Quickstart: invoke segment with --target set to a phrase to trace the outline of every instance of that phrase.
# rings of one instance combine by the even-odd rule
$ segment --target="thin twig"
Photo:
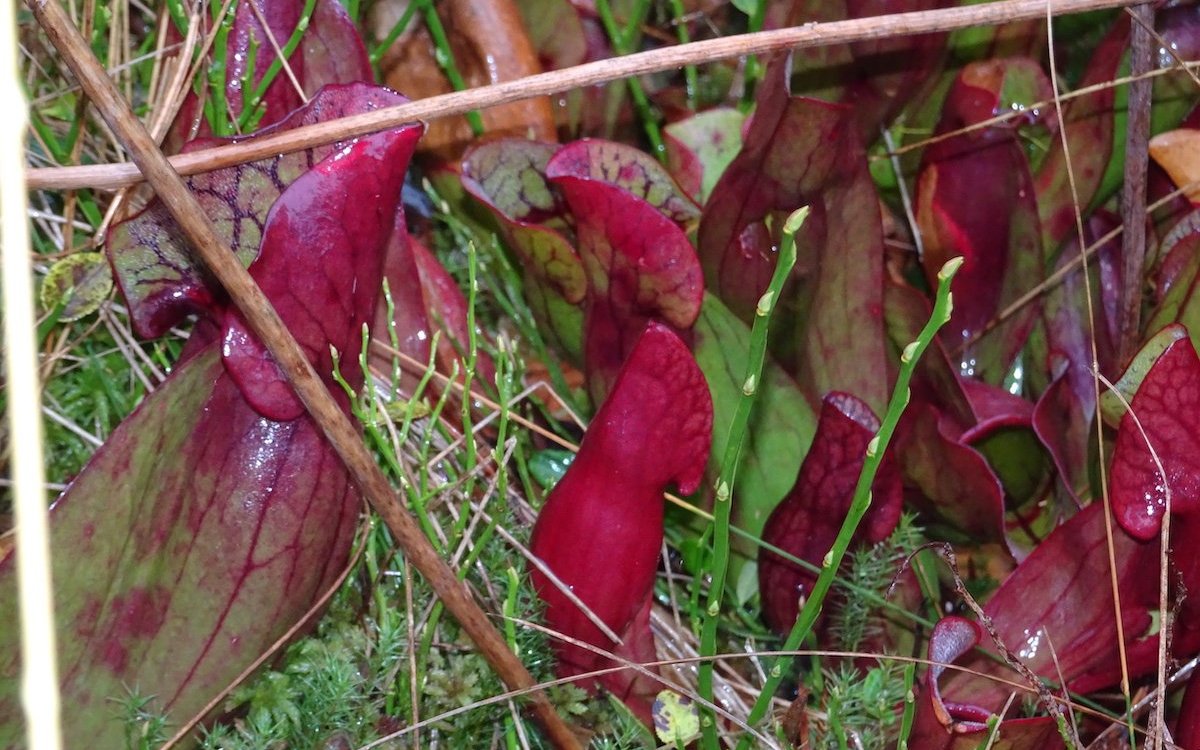
[[[1122,221],[1126,229],[1122,237],[1123,281],[1120,295],[1118,355],[1122,362],[1132,356],[1140,337],[1143,268],[1146,250],[1146,221],[1145,216],[1152,87],[1152,80],[1138,77],[1128,88],[1128,114],[1125,145],[1125,174],[1121,204]],[[1131,56],[1131,76],[1142,76],[1152,69],[1154,8],[1150,3],[1126,10],[1133,20],[1130,42]]]
[[[173,157],[170,164],[186,176],[314,147],[420,120],[425,121],[640,75],[726,59],[790,49],[820,47],[851,42],[939,32],[975,26],[1014,22],[1039,17],[1049,12],[1058,15],[1130,5],[1134,0],[1005,0],[990,3],[799,26],[777,30],[712,39],[632,54],[482,87],[432,97],[400,105],[308,126],[241,144],[228,145]],[[76,188],[115,189],[142,180],[138,168],[130,162],[76,167],[29,170],[27,177],[31,189],[63,189]]]
[[[118,91],[57,0],[26,0],[30,8],[55,47],[60,51],[94,104],[138,164],[207,267],[226,290],[258,338],[264,343],[306,408],[342,460],[356,485],[383,519],[410,561],[421,573],[475,643],[480,652],[506,684],[517,689],[534,686],[534,680],[466,588],[436,552],[411,515],[399,504],[385,477],[344,412],[337,405],[277,313],[231,250],[218,240],[210,220]],[[531,699],[535,714],[553,743],[564,748],[579,748],[578,740],[542,692],[532,692]]]

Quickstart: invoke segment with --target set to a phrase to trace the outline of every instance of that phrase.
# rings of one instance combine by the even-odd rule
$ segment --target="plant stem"
[[[903,348],[895,387],[879,429],[868,445],[863,467],[856,485],[851,506],[833,545],[823,561],[822,569],[781,651],[795,651],[810,633],[820,613],[825,598],[860,522],[871,504],[871,487],[896,427],[909,402],[909,386],[917,362],[938,331],[950,318],[952,308],[951,281],[964,260],[959,256],[947,262],[938,273],[938,287],[931,317],[915,340]],[[791,663],[793,656],[779,656],[767,671],[768,677],[746,721],[752,725],[761,720]],[[738,750],[746,750],[749,746],[744,738],[738,744]]]
[[[467,86],[459,71],[444,28],[433,4],[430,0],[418,0],[422,7],[427,28],[435,44],[435,58],[450,82],[455,91],[464,91]],[[473,132],[476,137],[483,135],[485,130],[482,118],[478,111],[470,111],[464,114]]]
[[[743,79],[744,80],[743,99],[739,106],[740,111],[746,112],[750,110],[754,103],[754,96],[757,82],[763,73],[764,67],[757,56],[748,56],[745,63]],[[748,32],[753,33],[760,32],[765,22],[767,0],[757,0],[754,11],[750,16],[748,26]]]
[[[270,84],[275,80],[284,63],[295,51],[308,28],[317,0],[306,0],[299,19],[288,40],[282,49],[282,55],[276,55],[272,60],[267,70],[255,88],[250,98],[243,103],[243,110],[239,116],[238,122],[239,130],[243,132],[255,129],[258,123],[266,113],[261,106],[261,100]]]
[[[401,16],[381,42],[372,49],[369,54],[369,60],[372,66],[376,68],[377,77],[379,72],[377,68],[379,61],[387,51],[407,28],[418,7],[417,3],[409,3]]]
[[[685,19],[685,11],[682,0],[669,0],[676,27],[676,36],[681,44],[686,44],[692,40]],[[699,86],[697,68],[693,63],[684,67],[686,99],[690,110],[695,111],[697,106],[697,99]]]
[[[626,82],[653,152],[658,159],[665,162],[666,152],[657,118],[653,111],[640,79],[631,76]],[[637,27],[632,25],[623,32],[618,26],[611,9],[608,0],[596,0],[595,5],[603,26],[617,54],[622,56],[627,55],[632,51],[630,41],[632,36],[629,32]]]
[[[795,235],[810,213],[807,206],[794,211],[784,223],[782,241],[775,269],[767,290],[759,299],[751,331],[748,359],[741,397],[737,404],[719,470],[716,488],[713,526],[714,530],[711,565],[711,579],[701,635],[700,653],[701,657],[716,655],[716,637],[730,554],[730,524],[733,492],[750,415],[756,401],[766,353],[770,317],[796,260]],[[709,709],[703,707],[701,715],[703,746],[708,750],[717,750],[718,746],[715,717]],[[711,702],[713,698],[713,661],[705,660],[699,664],[699,691],[701,696]]]

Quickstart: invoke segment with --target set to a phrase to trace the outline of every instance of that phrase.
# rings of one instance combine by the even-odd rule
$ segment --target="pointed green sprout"
[[[826,558],[814,586],[781,650],[793,653],[810,634],[829,590],[859,524],[869,508],[871,499],[870,489],[892,436],[910,398],[909,386],[918,360],[943,325],[950,319],[952,308],[951,281],[964,262],[961,256],[946,262],[938,273],[938,287],[931,317],[915,340],[905,347],[892,396],[880,427],[870,444],[855,490],[850,509],[837,537]],[[752,726],[762,719],[784,675],[788,672],[793,656],[784,655],[777,658],[768,671],[768,677],[746,721]],[[738,743],[738,750],[745,750],[749,747],[747,738]]]
[[[795,235],[809,214],[809,207],[803,207],[792,213],[784,224],[782,241],[776,267],[767,290],[760,299],[752,326],[747,371],[742,390],[743,396],[738,402],[719,470],[716,505],[714,509],[711,581],[701,636],[700,655],[704,657],[715,655],[718,620],[728,571],[730,552],[731,489],[734,485],[749,422],[757,391],[756,385],[762,374],[768,337],[769,315],[796,261]],[[703,746],[708,750],[717,750],[716,723],[710,710],[703,708],[701,716]],[[699,692],[710,703],[713,699],[713,660],[701,660],[699,667]]]

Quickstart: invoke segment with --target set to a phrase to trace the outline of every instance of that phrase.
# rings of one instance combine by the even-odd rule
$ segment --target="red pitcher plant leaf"
[[[910,747],[926,750],[975,750],[982,746],[1007,750],[1052,750],[1063,746],[1053,720],[1048,717],[1024,719],[1010,719],[1002,721],[993,739],[987,721],[991,712],[973,706],[944,701],[939,688],[939,682],[947,667],[976,646],[981,639],[982,631],[975,623],[960,617],[947,617],[937,623],[931,636],[928,649],[929,666],[921,687],[909,740]]]
[[[708,287],[740,318],[749,322],[773,272],[779,232],[786,214],[807,204],[812,212],[796,237],[798,258],[792,281],[779,306],[780,315],[791,314],[779,329],[795,331],[772,344],[778,362],[793,371],[813,404],[832,390],[852,393],[879,412],[886,400],[888,371],[883,320],[883,242],[879,204],[849,107],[789,95],[787,59],[774,59],[759,86],[757,108],[747,129],[744,147],[717,182],[703,212],[697,242]]]
[[[679,224],[648,200],[658,200],[663,208],[677,215],[690,200],[675,190],[675,195],[662,188],[663,182],[675,185],[665,171],[655,165],[656,178],[646,179],[646,158],[630,147],[594,140],[582,140],[561,148],[546,164],[546,178],[562,192],[574,218],[578,249],[589,284],[584,309],[584,365],[594,402],[601,402],[614,377],[648,320],[662,321],[680,332],[690,328],[699,314],[704,291],[703,277],[696,253]]]
[[[766,521],[762,537],[765,542],[818,566],[832,546],[851,504],[855,487],[862,469],[868,444],[879,428],[879,421],[864,402],[848,394],[834,392],[823,400],[815,437],[792,490]],[[806,596],[817,576],[768,550],[764,549],[759,556],[759,585],[764,619],[774,631],[785,633],[790,630],[799,612],[798,602]],[[872,504],[855,537],[859,541],[867,544],[883,541],[899,522],[902,502],[900,477],[891,458],[886,456],[872,487]]]
[[[346,561],[360,502],[341,463],[311,419],[291,408],[296,399],[276,373],[278,369],[226,299],[195,282],[203,277],[187,264],[181,232],[153,207],[112,234],[109,249],[133,309],[170,297],[169,279],[179,280],[191,296],[191,309],[207,316],[193,331],[180,364],[115,432],[52,507],[51,526],[63,696],[73,716],[66,726],[71,747],[114,747],[123,743],[123,722],[115,717],[111,702],[134,690],[178,722],[193,716],[304,614]],[[405,168],[422,128],[407,126],[312,153],[232,168],[210,176],[204,194],[224,240],[252,241],[235,247],[255,278],[345,409],[348,400],[332,378],[331,346],[344,353],[359,351],[362,327],[374,313],[386,244],[393,230]],[[19,731],[16,670],[18,666],[12,555],[0,569],[0,745],[9,746]],[[302,121],[399,97],[371,87],[353,86],[322,94],[294,119]],[[362,373],[351,367],[343,375],[354,388],[362,385]],[[148,316],[154,327],[171,324],[166,314]],[[142,294],[140,285],[149,278],[153,294]],[[155,260],[167,261],[166,271],[156,271]]]
[[[918,401],[911,404],[903,418],[896,437],[895,454],[907,481],[919,491],[919,497],[913,497],[915,505],[926,513],[929,520],[951,532],[949,539],[961,534],[974,543],[1005,543],[1005,508],[1003,486],[982,454],[962,440],[962,431],[952,419],[930,403]]]
[[[1102,503],[1095,502],[1058,527],[1009,575],[983,608],[999,640],[1037,674],[1056,683],[1063,679],[1071,692],[1086,693],[1118,683],[1122,673],[1109,570],[1109,557]],[[1159,606],[1159,548],[1157,541],[1141,542],[1114,526],[1112,541],[1129,678],[1133,680],[1156,670],[1159,633],[1154,625]],[[986,712],[1000,711],[1011,688],[991,679],[956,673],[943,680],[942,693],[956,703],[974,706]],[[1195,550],[1200,541],[1197,516],[1187,516],[1173,524],[1172,565],[1183,587],[1192,592],[1200,582],[1200,567]],[[1170,647],[1175,658],[1186,659],[1200,650],[1200,631],[1196,602],[1190,597],[1179,600],[1177,591],[1171,606],[1177,607]],[[982,654],[972,654],[963,664],[985,674],[1020,680],[1015,672]]]
[[[257,116],[247,118],[247,125],[260,128],[275,123],[299,107],[326,85],[375,81],[365,47],[352,19],[338,0],[314,0],[310,17],[304,18],[305,0],[253,0],[236,4],[233,23],[227,38],[224,94],[228,113],[234,121],[243,117],[251,95],[278,59],[276,48],[283,49],[301,23],[305,23],[298,45],[287,61],[287,70],[280,68],[266,87],[260,100]],[[168,149],[173,150],[185,141],[213,134],[201,110],[201,99],[193,91],[184,102],[168,140]]]
[[[1110,492],[1115,516],[1124,529],[1138,539],[1149,540],[1158,536],[1169,494],[1173,514],[1195,513],[1200,504],[1200,403],[1200,362],[1190,338],[1178,335],[1158,356],[1140,383],[1127,411],[1121,419],[1113,454]]]
[[[537,519],[530,545],[532,552],[590,612],[623,641],[619,646],[561,588],[536,567],[531,572],[539,595],[546,605],[545,621],[556,632],[635,661],[648,661],[655,654],[648,620],[652,589],[663,539],[664,489],[673,483],[683,494],[695,491],[702,479],[711,444],[712,406],[707,383],[684,342],[665,325],[652,321],[645,328],[613,384],[612,390],[592,421],[572,465],[551,492]],[[644,674],[628,669],[600,677],[600,683],[648,722],[651,702],[661,686]],[[611,659],[560,640],[555,645],[560,676],[572,676],[615,665]]]
[[[130,303],[132,324],[137,335],[148,338],[158,337],[187,315],[207,308],[215,303],[206,278],[194,265],[181,233],[162,202],[152,201],[137,218],[114,227],[109,237],[110,257],[119,289]],[[185,178],[215,228],[218,238],[232,247],[247,267],[258,255],[266,214],[286,185],[333,151],[337,144]],[[385,89],[359,84],[326,87],[305,107],[254,136],[259,137],[326,120],[403,102],[403,98]],[[226,142],[207,138],[189,143],[185,151],[197,151]]]
[[[923,262],[931,280],[948,259],[961,255],[965,262],[954,282],[955,301],[952,318],[942,335],[951,351],[958,351],[961,373],[999,384],[1026,340],[1038,309],[1030,304],[979,340],[967,345],[989,325],[1000,311],[1041,280],[1043,267],[1037,210],[1028,163],[1015,129],[1008,124],[972,131],[940,140],[925,150],[914,209],[925,248]],[[946,99],[938,133],[945,134],[982,122],[1010,109],[1033,104],[1049,96],[1049,83],[1035,62],[1019,59],[971,63],[958,75]]]

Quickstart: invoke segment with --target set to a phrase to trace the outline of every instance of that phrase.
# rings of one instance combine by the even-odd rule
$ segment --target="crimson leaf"
[[[684,493],[695,491],[703,476],[711,444],[712,406],[707,384],[686,345],[668,327],[653,321],[646,326],[587,431],[574,462],[550,494],[538,517],[530,545],[532,551],[577,598],[624,642],[618,648],[565,593],[537,568],[530,571],[540,597],[546,604],[546,624],[561,634],[640,662],[654,656],[648,619],[651,593],[663,537],[663,490],[673,483]],[[600,677],[600,682],[647,720],[657,684],[629,669]],[[556,643],[559,676],[571,676],[614,665],[611,660],[586,649],[560,641]]]
[[[861,472],[868,444],[879,428],[879,421],[865,403],[850,395],[836,392],[828,395],[823,401],[816,434],[794,487],[766,521],[762,537],[765,542],[818,566],[832,546],[851,504],[855,485]],[[760,555],[759,579],[764,618],[775,631],[785,633],[790,630],[797,616],[799,599],[807,594],[817,576],[765,548]],[[873,485],[871,507],[856,535],[857,540],[868,543],[880,542],[889,535],[899,520],[902,502],[900,477],[891,458],[886,458]]]
[[[630,147],[596,140],[583,140],[561,148],[546,165],[546,177],[561,190],[574,217],[578,248],[588,280],[584,329],[584,364],[594,401],[601,402],[619,368],[649,319],[665,322],[678,331],[689,329],[699,314],[704,291],[702,274],[696,254],[683,231],[669,216],[684,213],[691,201],[677,191],[672,180],[662,168],[647,169],[648,157]]]
[[[1111,495],[1114,514],[1123,528],[1138,539],[1147,540],[1158,536],[1169,490],[1172,512],[1194,513],[1200,501],[1200,444],[1197,434],[1200,424],[1200,361],[1189,337],[1178,337],[1162,352],[1146,374],[1121,422],[1114,450],[1111,477]]]

